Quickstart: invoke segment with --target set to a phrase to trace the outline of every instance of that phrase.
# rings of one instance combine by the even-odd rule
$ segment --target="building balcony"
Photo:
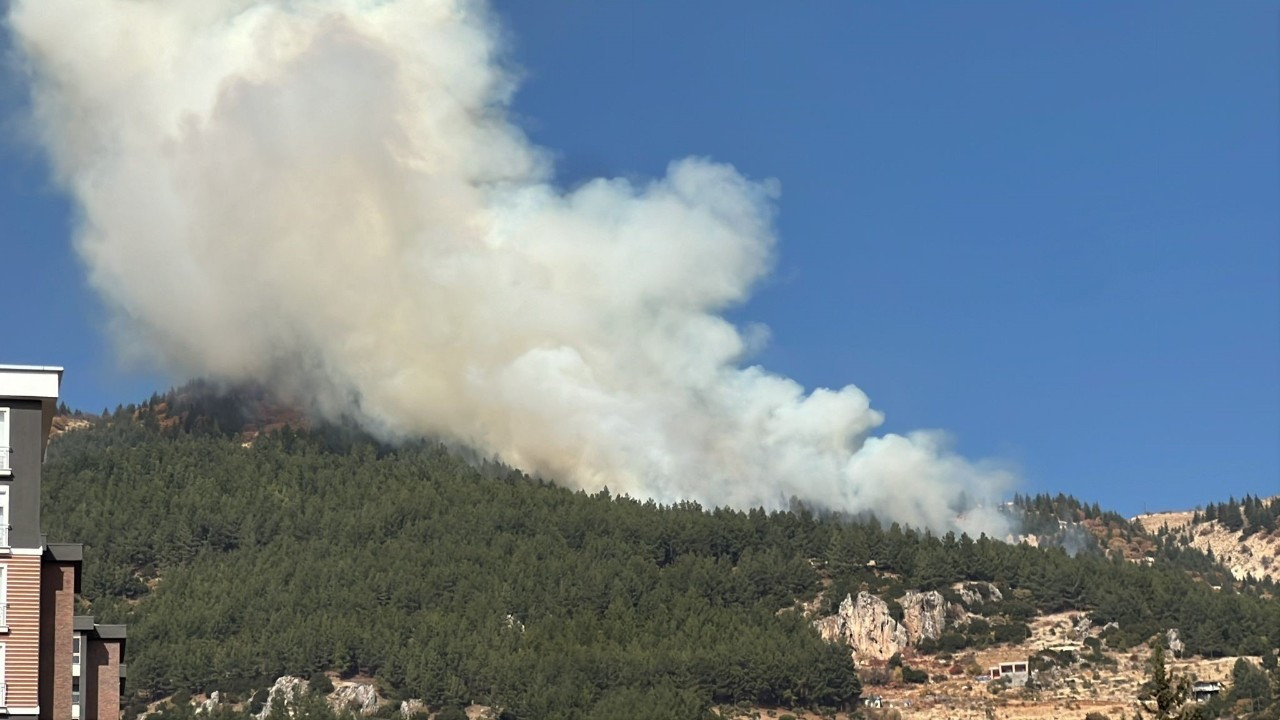
[[[0,634],[7,633],[9,632],[9,626],[7,614],[8,614],[8,604],[0,604]]]
[[[11,474],[11,469],[10,458],[11,448],[7,447],[0,447],[0,476],[7,476]]]
[[[0,554],[8,554],[10,549],[9,536],[10,526],[4,524],[0,524]]]
[[[0,683],[0,712],[7,714],[7,684],[3,683]]]

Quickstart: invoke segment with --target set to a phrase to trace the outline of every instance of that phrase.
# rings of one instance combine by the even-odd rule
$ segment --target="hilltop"
[[[1224,503],[1209,504],[1209,509],[1144,514],[1132,519],[1150,535],[1167,534],[1184,547],[1191,547],[1212,556],[1238,580],[1249,578],[1280,582],[1280,527],[1277,522],[1280,511],[1280,495],[1267,498],[1247,498],[1238,502],[1232,499]]]

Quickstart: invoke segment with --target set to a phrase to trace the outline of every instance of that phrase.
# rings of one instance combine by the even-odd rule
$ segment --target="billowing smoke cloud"
[[[600,178],[568,192],[554,184],[548,159],[506,116],[514,79],[503,63],[496,23],[483,4],[466,0],[94,0],[15,0],[8,21],[31,78],[35,126],[60,179],[81,208],[77,242],[93,285],[114,309],[127,339],[176,373],[269,382],[310,400],[327,416],[351,416],[388,437],[445,437],[576,487],[712,505],[784,507],[791,499],[935,528],[998,529],[998,514],[977,509],[957,518],[958,502],[996,496],[1008,475],[950,454],[937,433],[870,435],[883,419],[857,387],[807,392],[794,381],[744,364],[753,343],[720,312],[744,300],[772,263],[774,183],[747,180],[729,166],[694,157],[672,163],[665,177],[646,183]]]

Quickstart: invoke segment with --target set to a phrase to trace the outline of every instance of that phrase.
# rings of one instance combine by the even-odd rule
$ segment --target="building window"
[[[11,411],[9,407],[0,407],[0,475],[7,475],[11,474],[10,454],[10,434],[9,427]]]
[[[71,678],[72,682],[72,696],[71,701],[73,706],[79,706],[81,701],[80,680],[80,676],[74,676]]]
[[[71,661],[73,665],[79,665],[81,662],[81,650],[82,636],[77,633],[72,637],[72,659]]]

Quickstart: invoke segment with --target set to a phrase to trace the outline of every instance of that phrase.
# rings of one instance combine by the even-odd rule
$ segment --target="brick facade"
[[[71,717],[71,664],[76,564],[45,561],[43,565],[41,600],[40,686],[39,701],[41,718],[67,719]]]
[[[122,654],[122,643],[118,641],[104,640],[93,640],[88,645],[88,652],[86,656],[88,673],[82,678],[88,691],[85,707],[87,714],[86,720],[120,720],[120,662]]]

